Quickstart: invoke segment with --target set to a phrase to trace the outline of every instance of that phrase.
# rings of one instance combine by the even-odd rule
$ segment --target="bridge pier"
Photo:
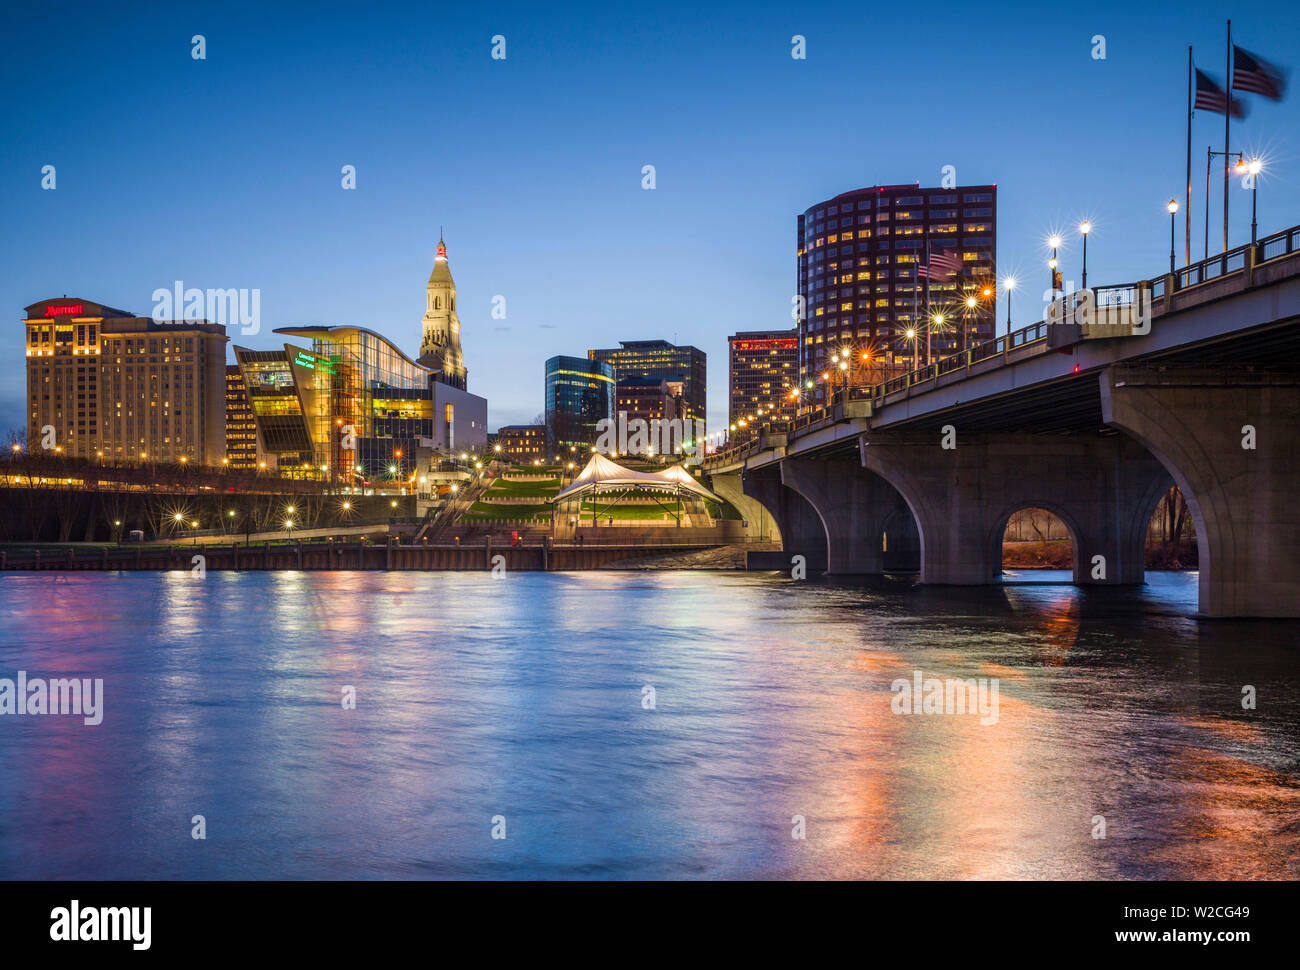
[[[1139,445],[1120,436],[1004,434],[959,435],[955,447],[945,449],[937,432],[921,436],[862,435],[860,443],[862,465],[897,489],[913,513],[920,532],[922,583],[975,586],[999,582],[1002,569],[1002,542],[1010,515],[1026,507],[1042,508],[1058,516],[1068,527],[1073,545],[1073,582],[1102,585],[1141,584],[1144,580],[1146,528],[1154,508],[1170,479],[1159,462]]]
[[[710,480],[712,490],[735,507],[749,524],[748,528],[750,537],[763,541],[781,541],[780,528],[772,514],[764,504],[757,499],[745,494],[741,475],[738,471],[733,473],[713,475]]]
[[[1100,373],[1103,419],[1143,443],[1162,462],[1182,490],[1196,526],[1199,557],[1199,612],[1212,617],[1300,617],[1300,445],[1300,377],[1261,370],[1113,366]]]
[[[781,462],[781,479],[784,484],[803,496],[820,517],[827,537],[827,572],[831,574],[852,575],[882,574],[885,570],[885,559],[882,537],[885,531],[885,520],[893,515],[896,532],[896,542],[904,551],[908,545],[904,523],[911,524],[911,514],[895,515],[902,500],[897,491],[884,480],[864,470],[859,462],[848,460],[823,460],[807,458],[788,458]]]
[[[773,465],[755,470],[747,469],[742,472],[741,483],[744,494],[758,502],[769,512],[778,532],[782,545],[785,567],[794,555],[803,555],[810,570],[825,570],[827,566],[827,537],[818,514],[801,495],[782,483],[780,470]]]

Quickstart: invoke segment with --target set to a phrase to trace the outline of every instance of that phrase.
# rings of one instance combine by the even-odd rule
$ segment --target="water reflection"
[[[437,574],[362,572],[211,573],[204,580],[173,574],[0,575],[0,676],[103,676],[107,716],[99,729],[62,717],[0,717],[0,872],[9,877],[164,878],[636,877],[1035,878],[1294,878],[1300,875],[1300,720],[1293,624],[1195,621],[1196,576],[1156,574],[1138,591],[1035,584],[978,589],[796,583],[774,576],[716,573]],[[894,714],[890,684],[917,671],[937,679],[997,678],[999,717]],[[207,817],[208,841],[190,839],[192,815]],[[490,838],[493,817],[505,817],[508,839]],[[1256,710],[1242,709],[1243,687],[1255,689]],[[356,689],[356,710],[341,704],[345,687]],[[1105,817],[1106,839],[1093,839],[1096,815]]]

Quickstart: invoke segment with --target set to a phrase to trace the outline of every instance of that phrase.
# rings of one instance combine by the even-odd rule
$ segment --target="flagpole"
[[[1186,126],[1186,185],[1185,208],[1185,265],[1190,265],[1190,254],[1191,232],[1190,225],[1191,207],[1191,129],[1193,114],[1193,65],[1192,46],[1189,44],[1188,51],[1187,121]]]
[[[1230,177],[1229,150],[1229,131],[1232,97],[1232,65],[1231,22],[1229,18],[1227,26],[1226,74],[1225,97],[1224,172],[1223,191],[1223,253],[1227,254],[1229,233],[1229,181]]]

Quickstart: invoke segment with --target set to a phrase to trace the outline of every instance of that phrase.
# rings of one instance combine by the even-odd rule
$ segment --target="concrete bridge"
[[[1111,585],[1143,583],[1146,528],[1162,493],[1176,482],[1194,519],[1200,559],[1199,614],[1224,617],[1296,617],[1300,608],[1300,226],[1152,280],[1073,293],[1051,305],[1044,320],[879,385],[839,389],[828,406],[759,428],[750,440],[719,451],[704,462],[715,491],[734,502],[756,527],[782,539],[784,568],[796,552],[832,574],[870,574],[911,569],[927,584],[986,584],[1000,581],[1002,539],[1009,516],[1026,506],[1047,509],[1061,518],[1073,539],[1074,583]]]

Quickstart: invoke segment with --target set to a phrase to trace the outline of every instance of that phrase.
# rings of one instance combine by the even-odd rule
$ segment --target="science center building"
[[[429,280],[419,361],[410,359],[390,341],[372,330],[350,326],[287,327],[273,331],[298,341],[284,343],[283,350],[257,350],[236,346],[234,351],[256,422],[259,449],[277,458],[281,470],[301,469],[304,473],[344,484],[371,479],[404,479],[437,455],[482,454],[487,439],[487,400],[466,391],[467,374],[460,345],[460,326],[455,307],[455,287],[448,268],[445,244],[440,239],[435,265]]]

